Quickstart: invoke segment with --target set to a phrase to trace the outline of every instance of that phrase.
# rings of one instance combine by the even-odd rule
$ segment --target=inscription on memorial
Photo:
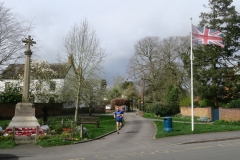
[[[15,114],[17,116],[31,116],[35,115],[35,108],[31,105],[16,105]]]

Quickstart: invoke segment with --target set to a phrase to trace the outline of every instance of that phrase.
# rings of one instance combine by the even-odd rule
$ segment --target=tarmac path
[[[190,135],[184,136],[170,137],[159,139],[154,139],[156,129],[151,119],[146,119],[140,116],[136,115],[136,112],[127,112],[124,117],[126,122],[124,126],[120,131],[120,135],[115,132],[96,140],[72,145],[43,148],[32,144],[20,145],[12,149],[0,149],[0,159],[13,160],[81,160],[100,160],[119,159],[123,160],[132,159],[148,159],[147,157],[154,159],[156,158],[157,154],[165,154],[174,148],[178,148],[179,144],[186,144],[191,145],[191,143],[207,142],[211,141],[230,140],[239,139],[240,131],[233,132],[201,134],[201,136],[197,135]],[[236,144],[240,144],[240,142]]]

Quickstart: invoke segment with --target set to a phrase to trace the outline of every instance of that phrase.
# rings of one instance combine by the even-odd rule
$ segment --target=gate
[[[213,122],[217,120],[219,120],[219,109],[212,109],[212,120]]]

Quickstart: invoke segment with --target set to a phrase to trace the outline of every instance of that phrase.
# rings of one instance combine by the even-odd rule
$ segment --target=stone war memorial
[[[4,132],[5,135],[12,134],[14,135],[15,142],[18,144],[29,143],[34,143],[39,135],[44,133],[41,129],[37,119],[35,116],[35,108],[34,104],[29,102],[29,93],[30,73],[30,61],[32,53],[29,47],[33,45],[31,44],[36,44],[31,37],[32,36],[27,36],[29,37],[22,41],[22,42],[26,44],[27,48],[25,52],[25,60],[23,90],[22,98],[22,102],[21,103],[17,103],[15,109],[15,114],[11,121],[9,125]]]

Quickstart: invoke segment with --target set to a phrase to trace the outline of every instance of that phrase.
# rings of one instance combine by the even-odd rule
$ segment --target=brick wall
[[[62,113],[63,105],[62,103],[34,103],[35,109],[35,116],[38,117],[43,116],[42,108],[45,106],[48,106],[48,114],[49,116],[60,115]],[[3,118],[13,118],[15,114],[15,109],[16,103],[0,103],[0,119]]]
[[[233,121],[239,121],[240,119],[240,108],[230,108],[232,109],[219,108],[219,118],[220,120]]]
[[[71,114],[75,114],[75,108],[63,108],[63,104],[61,103],[34,103],[35,109],[35,116],[38,117],[42,117],[43,115],[42,109],[44,106],[48,106],[48,115],[51,116],[64,115]],[[16,103],[0,103],[0,119],[9,118],[13,118],[15,114],[15,109]],[[93,109],[93,113],[103,113],[105,112],[105,108],[103,107],[96,107]],[[84,107],[79,109],[79,113],[89,113],[89,109],[88,107]]]
[[[203,108],[194,108],[194,116],[200,117],[205,116],[209,117],[211,121],[212,119],[212,108],[210,107],[205,107]],[[191,107],[180,107],[180,112],[181,114],[186,116],[190,116],[192,115],[191,111]]]
[[[15,104],[9,103],[0,103],[0,119],[3,118],[12,118],[14,116],[15,112],[15,108],[16,104],[14,103]]]
[[[94,113],[104,113],[105,112],[105,108],[100,106],[96,106],[95,108],[94,106]]]

